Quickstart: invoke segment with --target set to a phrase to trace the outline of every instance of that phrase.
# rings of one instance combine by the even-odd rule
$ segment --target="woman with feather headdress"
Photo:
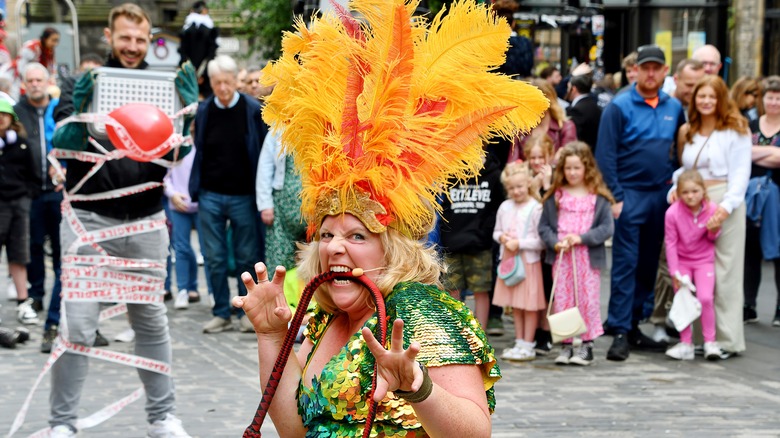
[[[265,120],[281,134],[281,144],[294,159],[302,177],[302,210],[312,241],[302,249],[298,272],[305,281],[331,273],[342,276],[322,284],[316,291],[317,308],[308,325],[305,340],[298,353],[289,357],[283,374],[271,371],[271,359],[282,350],[291,315],[282,293],[285,270],[278,266],[271,282],[264,264],[256,265],[257,284],[248,272],[242,275],[249,295],[234,298],[234,305],[243,308],[257,332],[261,385],[277,378],[274,403],[268,409],[280,436],[425,436],[489,436],[494,399],[493,386],[500,376],[494,353],[483,330],[469,310],[442,290],[439,278],[444,269],[434,249],[421,242],[435,219],[436,198],[450,178],[467,178],[476,174],[482,164],[483,142],[495,134],[510,138],[517,131],[527,131],[537,124],[549,104],[538,89],[491,71],[502,64],[510,32],[507,22],[471,0],[459,0],[429,22],[412,16],[417,0],[355,0],[349,6],[365,22],[356,21],[348,11],[335,5],[336,13],[313,21],[308,28],[298,22],[297,33],[284,36],[282,57],[265,68],[263,79],[276,86],[266,101]],[[387,319],[377,317],[380,305],[361,282],[350,280],[348,275],[369,278],[384,297]],[[374,335],[386,320],[390,325],[384,346]]]

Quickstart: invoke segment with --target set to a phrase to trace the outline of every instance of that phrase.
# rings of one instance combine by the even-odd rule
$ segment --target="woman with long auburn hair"
[[[734,101],[730,99],[728,87],[720,77],[709,75],[702,78],[694,88],[689,111],[689,122],[681,127],[678,133],[679,152],[682,169],[675,173],[675,180],[683,170],[697,169],[703,177],[709,198],[718,205],[717,210],[706,223],[707,229],[714,230],[721,226],[722,232],[716,243],[716,269],[715,306],[717,317],[717,341],[722,351],[721,358],[727,358],[745,349],[742,313],[744,299],[743,288],[744,266],[744,244],[746,228],[744,199],[751,171],[751,139],[747,121],[740,113]],[[670,193],[670,199],[675,200],[676,184]]]

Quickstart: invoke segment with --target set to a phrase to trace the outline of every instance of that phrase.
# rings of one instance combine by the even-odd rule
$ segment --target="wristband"
[[[407,391],[397,390],[393,391],[396,397],[402,398],[411,403],[418,403],[427,399],[432,392],[433,387],[433,383],[429,376],[427,368],[421,363],[417,362],[423,374],[423,381],[420,387],[417,391]]]

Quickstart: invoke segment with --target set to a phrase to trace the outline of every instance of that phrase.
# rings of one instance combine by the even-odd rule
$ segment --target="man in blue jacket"
[[[232,330],[230,296],[228,284],[228,240],[226,226],[230,222],[237,272],[252,272],[254,264],[261,259],[258,242],[259,223],[255,197],[255,182],[258,162],[262,145],[267,129],[261,118],[261,107],[256,99],[237,91],[237,80],[238,68],[234,60],[221,54],[208,63],[207,71],[214,94],[200,104],[196,115],[194,140],[196,148],[189,188],[192,201],[199,201],[199,214],[206,267],[214,298],[213,317],[203,328],[204,333],[217,333],[227,330]],[[254,332],[252,325],[241,312],[240,317],[241,331]],[[246,289],[242,282],[238,282],[239,294],[246,295]]]
[[[612,208],[616,223],[613,241],[613,261],[607,331],[615,336],[607,355],[608,360],[624,361],[629,355],[629,345],[638,348],[662,349],[666,346],[642,334],[638,327],[642,314],[642,306],[653,288],[664,232],[664,214],[667,207],[666,194],[671,185],[671,177],[676,165],[676,131],[685,121],[681,104],[660,90],[668,69],[663,51],[656,45],[646,45],[638,49],[637,65],[633,67],[638,74],[636,84],[627,92],[618,96],[605,108],[599,129],[596,158],[605,179],[617,202]]]

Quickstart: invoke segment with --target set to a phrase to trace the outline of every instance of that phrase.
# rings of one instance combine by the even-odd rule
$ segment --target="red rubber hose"
[[[274,396],[294,343],[294,341],[315,291],[322,284],[335,279],[357,281],[369,290],[376,305],[378,316],[377,331],[376,336],[381,345],[385,345],[387,333],[387,318],[384,297],[373,282],[361,272],[359,276],[355,276],[352,272],[334,272],[330,271],[321,274],[312,279],[303,290],[296,312],[291,322],[268,381],[264,390],[262,398],[252,422],[244,431],[243,438],[257,438],[261,437],[260,429]],[[377,366],[375,362],[371,388],[368,394],[369,400],[369,408],[364,429],[363,437],[368,438],[372,429],[378,403],[373,400],[377,377]]]

